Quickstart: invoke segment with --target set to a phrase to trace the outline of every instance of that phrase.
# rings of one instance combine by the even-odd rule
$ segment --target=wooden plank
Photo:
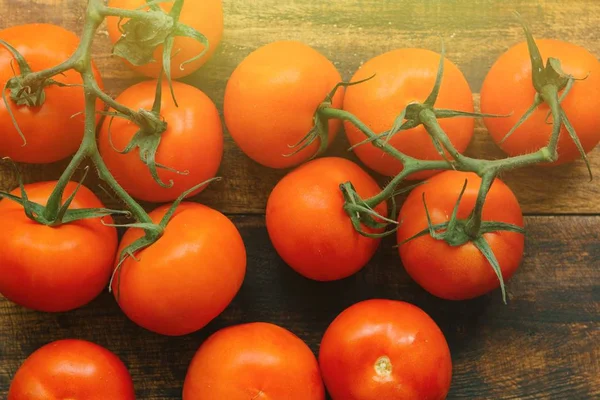
[[[378,54],[399,47],[422,47],[439,50],[441,36],[444,40],[448,55],[464,72],[475,92],[479,90],[486,72],[496,58],[511,45],[523,39],[521,31],[512,14],[516,9],[530,22],[537,37],[561,38],[584,46],[600,56],[600,32],[597,28],[600,14],[600,2],[593,0],[570,1],[567,13],[565,3],[559,0],[458,0],[445,2],[413,0],[383,2],[376,0],[341,0],[333,2],[282,0],[224,0],[226,30],[223,42],[213,59],[199,72],[187,80],[203,90],[221,107],[226,80],[237,64],[250,52],[259,46],[278,39],[298,39],[314,46],[335,62],[345,78],[349,78],[361,63]],[[527,214],[596,214],[600,213],[600,181],[588,183],[584,166],[579,162],[573,165],[551,169],[534,168],[509,174],[505,180],[516,192]],[[229,213],[263,213],[269,192],[284,172],[271,170],[259,166],[244,156],[227,134],[224,160],[220,173],[225,180],[202,193],[197,200]],[[81,30],[85,2],[81,0],[0,0],[0,27],[37,21],[57,23],[77,32]],[[96,58],[110,93],[116,94],[139,79],[110,54],[110,45],[104,31],[99,34],[96,46]],[[24,169],[25,181],[56,179],[66,163],[62,162],[48,166],[29,166]],[[502,154],[489,139],[480,124],[470,154],[487,157],[498,157]],[[16,186],[16,177],[8,165],[0,163],[0,190]],[[353,156],[346,153],[347,143],[341,134],[329,155]],[[97,187],[98,182],[91,176],[88,184],[112,207],[116,203]],[[600,150],[595,150],[590,158],[595,171],[600,167]]]
[[[527,217],[528,234],[524,263],[508,286],[509,304],[504,306],[499,292],[467,302],[450,302],[433,298],[413,283],[402,268],[392,240],[387,240],[370,264],[358,274],[340,282],[322,283],[306,280],[295,273],[281,261],[272,249],[262,218],[258,216],[237,216],[234,221],[241,231],[248,249],[248,274],[241,291],[230,307],[203,331],[180,338],[167,338],[147,332],[127,320],[110,295],[106,293],[85,308],[66,314],[44,314],[27,311],[0,298],[0,398],[5,398],[11,377],[25,357],[40,346],[54,340],[70,337],[92,340],[116,352],[127,363],[135,382],[138,398],[146,400],[180,399],[182,383],[191,357],[207,335],[224,326],[251,321],[266,321],[280,324],[298,334],[316,353],[324,330],[337,314],[355,302],[376,297],[404,300],[420,306],[434,318],[446,335],[453,356],[454,376],[449,399],[590,399],[600,397],[600,302],[598,296],[600,277],[600,217]]]

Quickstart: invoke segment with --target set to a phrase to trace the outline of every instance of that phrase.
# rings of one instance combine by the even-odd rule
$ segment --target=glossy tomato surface
[[[278,41],[266,45],[254,51],[239,64],[227,83],[224,101],[224,114],[227,127],[232,137],[243,152],[256,162],[271,168],[286,168],[297,165],[309,159],[318,149],[320,143],[318,139],[305,149],[289,157],[294,150],[291,146],[299,142],[314,126],[314,115],[317,109],[337,83],[341,82],[341,76],[335,67],[326,57],[307,45],[296,41]],[[342,124],[339,120],[331,119],[329,123],[329,143],[333,140]],[[337,109],[342,107],[344,89],[339,89],[333,99],[332,106]]]
[[[53,227],[40,224],[29,219],[21,205],[8,199],[2,199],[0,206],[0,293],[8,299],[27,308],[49,312],[63,312],[83,306],[99,295],[107,285],[112,269],[117,246],[117,233],[115,228],[105,225],[112,223],[111,217],[85,219]],[[41,182],[24,186],[29,200],[45,206],[57,182]],[[69,208],[73,209],[92,208],[105,208],[100,200],[86,187],[81,186]],[[76,182],[70,182],[65,189],[63,201],[69,197],[77,186]],[[15,189],[12,194],[20,196],[20,189]]]
[[[298,337],[284,328],[269,323],[250,323],[225,328],[212,335],[201,346],[194,357],[188,370],[183,389],[183,400],[222,400],[275,399],[298,400],[325,400],[325,393],[316,358],[308,346]]]
[[[498,278],[489,262],[471,241],[459,246],[452,246],[444,241],[435,239],[427,234],[400,246],[399,251],[405,269],[416,282],[433,295],[450,300],[464,300],[480,296],[498,288],[500,284]],[[458,219],[467,219],[474,207],[482,180],[476,174],[456,171],[446,171],[432,178],[412,191],[403,205],[398,218],[400,223],[397,236],[399,244],[426,228],[428,224],[423,201],[424,194],[433,225],[448,221],[466,179],[467,186],[458,210]],[[523,227],[523,218],[520,206],[513,192],[500,180],[496,178],[489,192],[483,210],[483,221],[503,222]],[[515,273],[522,259],[524,247],[524,236],[520,233],[500,231],[483,234],[498,261],[505,283]]]
[[[158,168],[158,174],[164,184],[174,183],[170,188],[161,187],[154,179],[147,165],[141,161],[139,148],[125,154],[120,153],[131,141],[140,127],[130,121],[122,118],[106,119],[99,134],[99,148],[102,156],[111,173],[129,194],[140,200],[155,202],[174,201],[185,191],[215,176],[219,168],[223,154],[223,131],[218,111],[211,99],[196,87],[174,81],[174,89],[179,103],[177,107],[169,93],[167,83],[163,83],[163,93],[161,111],[161,116],[167,124],[167,129],[161,136],[156,156],[156,162],[175,171]],[[135,110],[142,109],[152,109],[156,87],[156,81],[145,81],[129,88],[117,97],[117,101]],[[207,187],[204,186],[190,195],[195,195]]]
[[[440,61],[440,54],[424,49],[407,48],[390,51],[368,61],[356,72],[351,81],[355,82],[374,76],[369,81],[348,88],[344,100],[343,109],[353,114],[377,134],[390,130],[404,107],[413,102],[423,103],[433,89]],[[450,109],[469,112],[473,112],[473,101],[471,89],[462,72],[449,59],[444,60],[444,73],[435,107],[441,109]],[[440,160],[441,156],[437,152],[427,131],[420,125],[412,129],[400,132],[391,138],[389,142],[395,148],[412,157],[427,160]],[[361,161],[370,168],[379,173],[388,176],[396,176],[402,169],[402,164],[397,160],[368,142],[353,149]],[[474,121],[470,118],[451,118],[438,120],[440,125],[458,151],[464,152],[472,139],[474,128]],[[368,138],[349,121],[344,123],[348,139],[353,146]],[[413,179],[422,179],[435,174],[432,170],[409,175]]]
[[[266,223],[269,235],[274,247],[283,260],[297,272],[308,278],[320,281],[330,281],[345,278],[357,272],[371,259],[381,240],[366,237],[358,233],[353,226],[350,218],[344,209],[344,198],[339,185],[351,181],[357,193],[365,199],[378,194],[380,190],[376,182],[356,164],[346,159],[332,157],[316,159],[299,167],[284,177],[275,187],[269,197],[266,212]],[[384,202],[375,209],[383,216],[387,216],[387,208]],[[365,227],[370,233],[376,232]]]
[[[326,387],[333,400],[443,400],[449,391],[452,375],[452,364],[450,352],[444,335],[434,321],[421,309],[408,303],[390,300],[374,299],[358,303],[343,311],[331,324],[326,331],[321,343],[319,361]]]
[[[17,123],[25,138],[26,145],[15,127],[5,103],[0,100],[0,158],[9,157],[14,161],[28,163],[51,163],[65,158],[73,154],[80,146],[84,131],[84,92],[81,86],[83,80],[77,71],[69,70],[52,78],[56,81],[64,84],[80,86],[62,87],[55,85],[48,86],[44,89],[45,99],[42,105],[33,107],[25,105],[18,105],[10,99],[10,90],[6,90],[6,96]],[[23,56],[33,72],[51,68],[67,60],[75,51],[79,43],[79,38],[73,33],[59,26],[48,24],[29,24],[11,27],[0,31],[0,39],[11,45]],[[0,44],[0,84],[3,88],[7,81],[20,72],[19,66],[10,51]],[[100,74],[94,65],[93,74],[102,87]],[[99,111],[103,105],[99,100],[96,107]]]
[[[173,79],[181,78],[195,72],[210,59],[219,45],[223,34],[223,9],[221,0],[185,0],[183,6],[179,20],[183,24],[195,29],[204,35],[209,40],[209,47],[206,53],[199,59],[189,63],[185,63],[197,56],[205,49],[204,45],[195,39],[179,36],[175,37],[171,61],[171,75]],[[134,70],[149,77],[158,78],[163,65],[162,61],[163,45],[156,47],[153,56],[154,62],[140,66],[135,66],[128,62],[125,63]],[[118,26],[126,23],[127,19],[119,23],[119,17],[107,17],[107,27],[110,39],[113,44],[119,40],[122,34]],[[112,7],[131,10],[136,9],[142,9],[146,2],[145,0],[109,0],[108,5]],[[168,13],[171,9],[174,2],[158,2],[159,6]]]
[[[199,330],[220,314],[230,303],[242,285],[246,269],[246,251],[241,237],[233,222],[217,211],[197,203],[182,203],[168,224],[162,237],[149,247],[135,254],[135,258],[128,257],[117,272],[113,284],[113,292],[125,314],[138,325],[157,333],[173,336],[183,335]],[[134,228],[127,231],[122,240],[119,252],[144,234],[142,230]],[[149,213],[157,224],[168,210],[168,204]]]
[[[512,156],[531,153],[547,145],[550,139],[552,128],[552,118],[547,118],[550,107],[546,104],[539,105],[531,116],[509,137],[501,144],[502,140],[532,104],[536,92],[532,82],[531,64],[527,44],[523,42],[516,45],[500,56],[488,73],[484,81],[481,92],[481,112],[508,115],[508,118],[490,118],[484,119],[486,126],[495,142],[508,154]],[[571,90],[561,104],[576,132],[586,153],[592,150],[600,140],[600,112],[600,61],[584,48],[571,43],[557,40],[543,39],[536,41],[544,62],[550,57],[559,59],[564,72],[582,80],[575,81]],[[558,146],[559,157],[556,164],[566,163],[579,159],[581,156],[563,124],[560,135]]]
[[[123,362],[114,354],[103,347],[87,341],[66,339],[53,342],[38,349],[28,357],[16,373],[11,384],[7,400],[135,400],[134,388],[131,377]]]

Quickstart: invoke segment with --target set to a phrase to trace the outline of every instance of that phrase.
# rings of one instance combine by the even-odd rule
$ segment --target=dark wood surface
[[[11,378],[23,360],[40,345],[71,336],[95,341],[118,354],[125,361],[134,379],[139,400],[180,399],[182,382],[193,353],[207,335],[224,326],[249,321],[270,321],[291,329],[317,352],[322,332],[335,316],[347,306],[364,299],[379,297],[407,300],[423,308],[438,322],[448,339],[453,356],[454,376],[450,399],[588,399],[600,397],[600,181],[588,183],[582,163],[551,169],[534,168],[509,174],[505,180],[517,194],[527,216],[526,258],[508,287],[509,303],[505,307],[498,292],[469,302],[447,302],[431,297],[405,274],[391,240],[385,241],[373,261],[359,274],[340,282],[324,284],[308,281],[295,274],[276,255],[265,232],[263,212],[268,193],[285,171],[266,170],[246,158],[227,136],[224,162],[220,174],[226,179],[205,191],[196,199],[231,215],[244,237],[248,251],[248,274],[242,290],[230,307],[202,332],[180,338],[166,338],[147,332],[128,321],[107,292],[85,308],[66,314],[42,314],[22,309],[0,298],[0,398],[5,399]],[[600,56],[600,0],[504,0],[404,1],[348,0],[325,2],[314,0],[224,0],[226,35],[214,58],[198,73],[186,80],[204,90],[221,109],[226,80],[237,64],[254,48],[277,39],[298,39],[316,47],[333,61],[347,79],[361,63],[380,53],[399,47],[422,47],[438,50],[443,37],[449,58],[462,69],[476,94],[492,61],[511,45],[522,40],[522,34],[511,13],[517,9],[530,23],[536,36],[560,38],[580,44]],[[85,0],[0,0],[0,28],[27,22],[52,22],[80,32]],[[96,43],[96,58],[110,93],[116,94],[139,79],[111,57],[107,36],[101,32]],[[470,152],[479,156],[498,157],[502,155],[488,138],[484,128],[479,124]],[[26,167],[23,173],[27,182],[57,178],[65,162],[53,165]],[[0,163],[0,189],[14,188],[17,179],[11,168]],[[329,154],[349,156],[342,133]],[[600,149],[589,156],[596,173],[600,175]],[[93,182],[90,186],[110,205],[115,205]]]

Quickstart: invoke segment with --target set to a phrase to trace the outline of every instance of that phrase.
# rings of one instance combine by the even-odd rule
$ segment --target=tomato
[[[163,235],[157,242],[135,254],[135,259],[130,257],[123,262],[113,281],[113,292],[121,308],[129,318],[139,325],[153,332],[173,336],[183,335],[199,330],[220,314],[229,304],[240,289],[246,271],[246,252],[241,236],[232,222],[219,212],[197,203],[182,203],[168,224]],[[122,240],[119,252],[143,235],[143,230],[134,228],[127,231]],[[158,223],[166,213],[168,206],[163,206],[150,213],[153,221]]]
[[[311,130],[315,124],[313,117],[317,109],[337,83],[341,82],[341,76],[333,64],[319,52],[302,43],[294,41],[278,41],[266,45],[253,52],[242,61],[232,74],[227,84],[224,100],[224,114],[227,127],[232,137],[243,152],[256,162],[271,168],[285,168],[297,165],[312,157],[319,148],[320,140],[316,139],[311,145],[293,156],[289,156],[294,150],[290,146],[300,142]],[[331,119],[328,125],[329,144],[333,140],[341,126],[340,120]],[[332,107],[341,108],[344,90],[340,88],[333,98]]]
[[[186,84],[173,82],[175,92],[180,104],[176,106],[171,96],[167,95],[167,83],[163,83],[163,93],[161,115],[167,123],[167,130],[162,134],[156,155],[156,162],[178,172],[158,168],[158,174],[164,184],[168,184],[172,180],[174,185],[168,188],[162,187],[152,177],[149,167],[141,161],[139,149],[123,154],[119,153],[129,144],[140,127],[124,118],[115,118],[111,124],[109,119],[105,120],[99,136],[99,148],[102,156],[112,174],[128,193],[140,200],[155,202],[173,201],[185,191],[215,176],[221,163],[223,152],[223,138],[221,122],[216,106],[202,91]],[[116,100],[133,109],[151,109],[154,100],[156,85],[156,81],[146,81],[128,88]],[[205,186],[189,195],[194,195],[203,190]]]
[[[501,141],[532,104],[536,93],[532,81],[531,63],[526,41],[511,48],[499,57],[486,76],[481,91],[481,108],[483,113],[510,114],[507,118],[485,118],[484,122],[494,140],[508,154],[513,156],[533,152],[547,145],[550,139],[552,128],[552,118],[547,118],[549,108],[546,103],[540,105],[528,119],[509,137],[502,144]],[[588,78],[575,82],[571,90],[561,105],[574,128],[586,153],[592,150],[600,140],[600,113],[600,62],[584,48],[562,41],[545,39],[536,41],[545,63],[548,57],[558,58],[565,73],[570,74],[577,78]],[[563,126],[561,130],[558,146],[559,157],[555,165],[570,162],[582,157]]]
[[[22,206],[10,200],[5,199],[0,202],[0,244],[0,293],[10,300],[27,308],[49,312],[63,312],[83,306],[99,295],[108,283],[117,247],[117,229],[105,225],[100,218],[85,219],[53,227],[36,223],[27,217]],[[25,185],[29,200],[40,204],[45,205],[57,182],[43,182]],[[81,186],[69,209],[94,208],[105,208],[99,200],[88,188]],[[65,189],[63,200],[71,195],[78,184],[70,182]],[[112,223],[111,217],[104,217],[104,223]],[[20,195],[20,189],[11,192],[16,195]]]
[[[429,50],[408,48],[387,52],[368,61],[356,72],[351,81],[358,81],[374,76],[368,81],[348,88],[344,101],[343,109],[356,116],[376,133],[382,133],[391,129],[396,118],[407,105],[414,102],[423,103],[433,89],[440,60],[440,55]],[[450,60],[444,59],[444,72],[435,108],[473,112],[473,98],[469,85],[461,71]],[[437,160],[442,159],[436,150],[429,135],[421,125],[398,133],[388,141],[393,147],[410,156],[425,160]],[[396,176],[402,169],[402,163],[369,143],[356,147],[354,151],[361,161],[370,168],[379,173],[388,176]],[[464,152],[472,139],[474,128],[474,121],[470,118],[439,119],[439,123],[459,152]],[[362,142],[367,136],[350,123],[345,121],[345,128],[348,139],[352,145]],[[434,171],[425,171],[410,175],[410,179],[421,179],[434,175]]]
[[[399,250],[403,265],[410,276],[421,286],[433,295],[450,300],[463,300],[478,297],[499,287],[499,280],[489,262],[472,242],[457,246],[451,246],[443,240],[437,240],[426,234],[400,246]],[[476,174],[456,171],[446,171],[432,178],[412,191],[403,205],[398,218],[400,225],[397,236],[399,244],[428,227],[425,209],[423,203],[424,194],[433,225],[448,221],[465,181],[468,183],[458,210],[458,219],[467,219],[474,207],[482,180]],[[518,201],[508,186],[496,178],[489,192],[483,210],[483,221],[503,222],[523,227],[523,218]],[[489,244],[498,261],[504,281],[508,280],[516,271],[522,259],[524,247],[524,237],[521,233],[502,231],[483,234]]]
[[[406,302],[378,299],[359,302],[344,311],[329,325],[322,339],[319,356],[319,362],[326,387],[333,400],[441,400],[445,398],[450,388],[452,373],[452,364],[450,352],[444,335],[434,321],[419,308]]]
[[[295,335],[284,328],[268,323],[250,323],[226,328],[215,333],[204,342],[195,355],[188,370],[183,389],[183,400],[221,400],[275,399],[298,400],[325,400],[325,395],[317,361],[309,347]]]
[[[184,1],[179,21],[184,24],[195,29],[204,35],[209,41],[208,51],[200,58],[188,64],[181,65],[200,54],[206,48],[201,43],[194,39],[179,36],[175,37],[171,60],[171,75],[174,80],[188,75],[196,71],[208,61],[214,53],[220,43],[223,32],[223,13],[222,0]],[[163,66],[162,62],[163,46],[156,47],[153,57],[155,61],[141,66],[135,66],[126,61],[127,65],[138,73],[154,78],[158,78]],[[146,0],[109,0],[108,6],[123,9],[142,9]],[[119,28],[119,18],[115,17],[107,17],[107,28],[111,42],[115,44],[120,38],[122,34]],[[159,2],[158,5],[168,13],[171,9],[174,2]],[[124,19],[120,24],[126,23],[128,19]]]
[[[266,224],[270,238],[276,250],[283,260],[297,272],[308,278],[320,281],[330,281],[345,278],[357,272],[371,259],[381,241],[363,236],[354,229],[350,218],[344,209],[344,198],[339,185],[351,181],[357,193],[364,199],[378,194],[380,190],[376,182],[357,165],[346,159],[332,157],[314,160],[299,167],[283,178],[275,187],[269,197],[266,212]],[[375,209],[382,216],[387,217],[387,208],[384,202]],[[365,227],[365,231],[375,232]]]
[[[8,395],[8,400],[46,400],[55,399],[84,400],[105,400],[109,399],[130,400],[135,400],[133,383],[130,374],[121,360],[114,354],[108,350],[93,343],[81,340],[60,340],[48,344],[38,349],[28,357],[16,373],[11,384]]]
[[[19,106],[10,99],[10,90],[5,91],[9,106],[26,140],[26,145],[15,127],[4,101],[0,100],[0,157],[9,157],[15,161],[29,163],[51,163],[72,155],[79,147],[83,138],[84,128],[84,115],[75,115],[84,111],[84,93],[82,87],[61,87],[53,85],[44,88],[45,100],[41,106],[31,107],[25,105]],[[0,30],[0,38],[14,47],[26,60],[33,72],[53,67],[67,60],[75,51],[79,43],[79,38],[73,33],[58,26],[47,24],[27,24]],[[0,84],[3,88],[9,79],[19,74],[20,69],[12,54],[4,46],[0,45]],[[71,85],[82,85],[82,79],[78,72],[70,70],[53,77],[55,81]],[[93,70],[96,79],[102,87],[100,74],[94,65]],[[97,109],[102,110],[103,104],[98,100]]]

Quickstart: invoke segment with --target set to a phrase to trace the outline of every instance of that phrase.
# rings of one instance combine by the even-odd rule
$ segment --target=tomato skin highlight
[[[217,211],[200,204],[183,202],[179,207],[168,224],[162,237],[149,247],[136,253],[136,260],[128,256],[116,273],[112,288],[120,307],[132,321],[149,330],[160,334],[172,336],[186,335],[202,328],[221,313],[229,305],[242,285],[246,269],[246,253],[243,241],[235,225],[225,216]],[[119,254],[124,248],[143,235],[143,231],[135,228],[125,232],[119,250]],[[151,219],[157,224],[167,211],[169,204],[150,212]]]
[[[83,112],[85,107],[83,87],[60,87],[52,85],[44,88],[45,100],[40,107],[19,106],[10,99],[10,89],[5,91],[9,105],[26,140],[26,146],[15,127],[4,101],[0,101],[0,157],[10,157],[13,161],[27,163],[50,163],[61,160],[73,154],[79,147],[83,138],[84,128],[84,115],[75,115]],[[59,26],[48,24],[26,24],[0,30],[0,38],[14,47],[24,58],[34,72],[53,67],[67,60],[75,51],[80,41],[75,34]],[[0,44],[0,87],[4,87],[7,81],[21,72],[19,66],[9,50]],[[75,70],[69,70],[52,78],[63,84],[82,85],[81,77]],[[93,63],[93,72],[96,80],[102,88],[100,73]],[[103,110],[103,102],[97,101],[97,111]]]
[[[331,281],[345,278],[357,272],[372,258],[380,243],[380,239],[368,238],[359,234],[354,228],[350,218],[344,210],[344,199],[339,185],[351,181],[358,194],[364,199],[378,194],[380,190],[376,182],[357,165],[346,159],[330,157],[313,160],[299,167],[284,177],[275,187],[269,197],[266,212],[266,223],[269,236],[277,252],[286,263],[298,273],[310,279],[321,281]],[[387,205],[383,203],[374,209],[383,216],[387,216]],[[365,230],[376,233],[364,227]]]
[[[118,357],[107,349],[93,343],[81,340],[66,339],[53,342],[41,347],[29,356],[16,373],[11,384],[8,395],[8,400],[105,400],[109,399],[128,400],[135,400],[135,395],[132,379],[126,367]]]
[[[13,302],[30,309],[47,312],[64,312],[78,308],[88,303],[98,296],[107,286],[112,269],[117,246],[117,229],[105,225],[113,222],[111,217],[84,219],[55,227],[51,227],[36,223],[26,216],[22,206],[15,202],[5,199],[0,201],[0,244],[0,293]],[[24,186],[30,201],[45,205],[57,182],[31,183]],[[69,209],[92,208],[104,208],[104,204],[87,188],[81,185]],[[63,201],[71,195],[78,184],[70,181],[64,192]],[[20,188],[10,193],[20,196]]]
[[[312,48],[300,42],[292,41],[278,41],[266,45],[254,51],[241,62],[228,80],[224,100],[224,114],[227,127],[234,140],[244,153],[256,162],[271,168],[288,168],[306,161],[315,154],[319,147],[319,139],[315,140],[311,145],[293,156],[288,156],[295,150],[289,147],[300,141],[314,126],[314,114],[329,93],[342,79],[334,65],[324,56]],[[329,122],[329,144],[333,141],[341,126],[341,121],[332,118]],[[341,87],[333,98],[332,107],[340,109],[343,102],[344,91]]]
[[[399,251],[403,266],[411,277],[429,293],[447,300],[465,300],[481,296],[499,287],[499,281],[489,262],[471,242],[455,247],[426,235],[399,246]],[[467,219],[475,204],[481,181],[477,174],[454,171],[446,171],[432,178],[412,191],[401,209],[398,219],[400,223],[397,235],[398,243],[402,242],[428,227],[422,197],[424,192],[433,225],[448,221],[466,179],[468,184],[459,207],[458,219]],[[520,206],[513,192],[500,180],[496,179],[489,192],[483,210],[483,221],[505,222],[523,227],[523,218]],[[511,278],[521,263],[524,247],[524,234],[502,231],[483,234],[499,263],[505,283]]]
[[[445,398],[450,388],[452,373],[452,364],[450,352],[444,335],[434,321],[420,308],[405,302],[379,299],[374,299],[358,303],[344,310],[331,324],[326,331],[321,343],[319,361],[325,385],[333,400],[441,400]]]
[[[221,122],[218,111],[212,100],[201,91],[192,86],[177,82],[172,82],[179,104],[178,108],[169,94],[168,84],[164,82],[161,115],[167,123],[167,130],[162,134],[155,161],[180,173],[158,168],[158,175],[166,185],[172,180],[174,186],[167,188],[161,187],[153,178],[148,167],[141,160],[138,148],[127,154],[121,154],[114,149],[124,150],[139,129],[137,125],[123,118],[108,119],[104,122],[99,137],[99,147],[101,155],[112,174],[128,193],[138,199],[151,202],[161,202],[174,201],[185,191],[216,176],[221,163],[223,155],[223,135]],[[151,109],[153,104],[157,81],[145,81],[127,89],[115,100],[135,110],[142,108]],[[206,189],[205,185],[188,196],[193,196]]]
[[[201,58],[188,64],[181,66],[185,62],[200,54],[204,49],[204,45],[193,39],[185,37],[175,37],[171,62],[171,75],[174,80],[190,75],[204,65],[212,56],[218,47],[223,36],[223,9],[221,0],[203,0],[201,1],[185,1],[180,16],[179,22],[194,28],[207,37],[209,41],[209,49]],[[125,64],[135,71],[151,78],[158,78],[161,73],[163,46],[159,45],[154,52],[154,62],[140,66],[136,66],[124,60]],[[141,8],[146,4],[146,0],[109,0],[108,5],[112,7],[131,10]],[[115,44],[121,37],[118,17],[106,17],[107,28],[111,42]],[[157,4],[168,13],[172,9],[173,2],[162,2]],[[128,20],[124,19],[122,25]]]
[[[512,47],[498,58],[486,76],[481,89],[481,112],[508,115],[508,118],[485,118],[484,122],[491,136],[504,152],[512,156],[531,153],[549,144],[552,129],[552,117],[546,118],[550,109],[545,103],[537,107],[533,114],[504,142],[500,143],[507,134],[532,104],[536,92],[531,77],[531,63],[526,41]],[[535,40],[544,62],[550,57],[559,58],[564,72],[578,78],[588,78],[575,81],[571,90],[561,105],[574,128],[586,153],[590,152],[600,141],[600,113],[600,61],[584,48],[567,42],[549,39]],[[563,124],[561,130],[558,145],[558,160],[554,163],[541,165],[557,165],[572,162],[582,157]]]
[[[220,400],[275,399],[298,400],[325,400],[325,393],[316,358],[308,346],[298,337],[284,328],[268,323],[248,323],[223,329],[214,334],[203,343],[195,355],[189,367],[183,389],[183,400]]]
[[[355,82],[374,76],[370,80],[347,88],[343,108],[357,117],[377,134],[390,130],[404,107],[413,102],[423,103],[433,89],[441,55],[425,49],[406,48],[390,51],[367,61],[354,75],[350,81]],[[445,58],[444,65],[444,73],[435,107],[441,109],[450,109],[470,112],[474,111],[472,92],[464,76],[455,64]],[[399,132],[389,140],[390,145],[408,155],[419,159],[430,160],[442,160],[435,148],[429,135],[422,124],[409,130]],[[353,150],[360,160],[371,169],[385,176],[395,176],[402,171],[402,164],[397,160],[368,142],[357,147]],[[464,152],[472,139],[474,131],[474,120],[470,118],[448,118],[439,120],[439,123],[459,152]],[[355,145],[368,138],[350,122],[344,122],[345,131],[351,145]],[[423,171],[409,175],[409,179],[423,179],[438,173],[435,171]]]

